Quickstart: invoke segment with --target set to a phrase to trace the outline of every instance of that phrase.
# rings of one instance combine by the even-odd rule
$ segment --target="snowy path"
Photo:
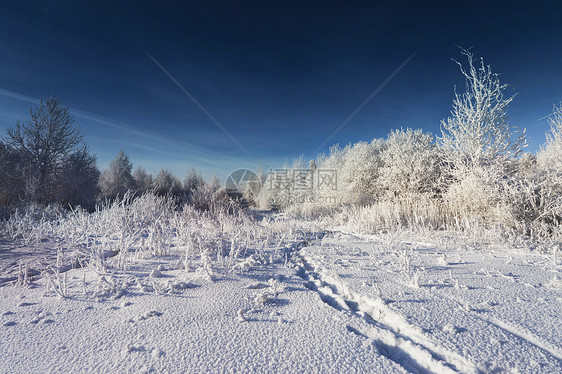
[[[409,324],[402,315],[394,312],[379,299],[377,300],[347,292],[342,282],[330,277],[323,277],[305,258],[301,257],[298,273],[300,277],[306,281],[305,286],[318,293],[322,301],[336,309],[345,312],[349,316],[358,317],[353,322],[361,327],[345,325],[349,331],[372,340],[379,349],[379,352],[403,367],[408,371],[435,373],[473,373],[477,372],[475,365],[465,358],[438,345],[425,336],[419,329]]]
[[[427,241],[404,241],[390,245],[375,238],[363,239],[353,236],[337,233],[301,250],[300,257],[301,276],[323,300],[337,309],[350,313],[368,323],[368,328],[353,328],[358,332],[375,340],[377,346],[385,346],[389,357],[406,368],[430,372],[513,372],[562,373],[562,344],[560,271],[548,257],[527,252],[510,253],[488,248],[473,250],[462,248],[441,249]]]

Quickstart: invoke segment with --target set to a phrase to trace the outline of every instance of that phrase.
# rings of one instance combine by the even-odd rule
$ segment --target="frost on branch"
[[[442,135],[439,139],[439,144],[443,149],[444,157],[452,172],[457,178],[461,177],[469,171],[479,167],[495,166],[507,171],[526,145],[525,132],[510,124],[507,112],[509,105],[515,96],[503,97],[508,85],[500,83],[498,74],[492,72],[490,65],[485,65],[482,58],[479,63],[475,63],[472,53],[466,50],[460,52],[467,57],[468,63],[467,69],[457,61],[466,83],[466,89],[464,93],[460,94],[455,91],[451,116],[442,122]]]

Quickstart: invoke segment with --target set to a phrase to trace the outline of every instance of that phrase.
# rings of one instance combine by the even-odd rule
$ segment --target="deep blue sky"
[[[401,64],[413,53],[417,54],[328,144],[344,144],[386,136],[391,129],[403,127],[421,128],[438,135],[440,120],[449,115],[455,83],[462,90],[463,82],[454,58],[463,60],[457,46],[470,47],[476,56],[482,56],[518,94],[509,111],[515,125],[527,129],[530,140],[529,150],[534,152],[543,141],[548,125],[544,118],[562,98],[562,7],[558,2],[402,1],[375,2],[341,1],[263,1],[252,2],[190,1],[179,3],[166,2],[40,1],[1,1],[0,6],[0,131],[28,117],[28,108],[39,98],[55,95],[71,108],[91,150],[97,154],[99,166],[104,169],[122,148],[135,164],[154,172],[165,166],[182,178],[189,166],[201,169],[207,177],[216,172],[223,180],[231,170],[241,167],[277,167],[301,154],[308,160],[329,135]],[[146,54],[150,54],[245,147],[247,155],[195,105]]]

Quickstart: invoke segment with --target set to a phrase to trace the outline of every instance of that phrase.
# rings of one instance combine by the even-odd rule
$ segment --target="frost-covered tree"
[[[562,223],[562,102],[558,107],[554,107],[553,113],[548,120],[550,128],[546,135],[546,142],[541,148],[536,157],[537,174],[535,181],[535,189],[537,196],[539,213],[537,219],[545,220],[550,224],[556,224],[560,232],[560,223]]]
[[[320,193],[326,200],[343,202],[351,204],[364,204],[369,203],[377,199],[381,192],[377,184],[382,165],[381,154],[386,146],[384,139],[375,139],[370,142],[361,142],[343,147],[336,145],[332,146],[328,155],[320,155],[316,161],[317,169],[334,170],[336,174],[337,186],[337,190],[333,191],[331,187],[326,190],[321,190]]]
[[[60,186],[58,179],[66,158],[78,149],[83,139],[83,134],[77,129],[73,127],[75,120],[68,107],[64,106],[58,99],[52,97],[46,100],[41,100],[40,105],[30,109],[30,119],[24,123],[18,122],[14,128],[7,129],[6,143],[19,153],[24,165],[28,187],[33,185],[32,198],[40,202],[48,203],[56,200]]]
[[[184,189],[188,195],[193,191],[203,185],[205,182],[200,172],[197,172],[194,168],[190,168],[192,169],[189,169],[184,179],[183,186]]]
[[[438,140],[443,161],[443,170],[447,178],[447,190],[443,195],[449,211],[455,217],[469,217],[489,225],[510,225],[514,223],[514,204],[509,198],[516,183],[506,183],[505,180],[514,177],[518,171],[518,158],[526,145],[525,132],[510,124],[507,109],[515,96],[506,97],[504,94],[508,86],[501,83],[497,74],[492,72],[490,66],[485,64],[483,59],[476,63],[471,52],[462,49],[461,53],[467,57],[468,63],[466,69],[462,64],[457,62],[466,83],[465,93],[460,94],[455,91],[451,116],[442,122],[442,134]]]
[[[134,180],[135,186],[139,195],[141,195],[153,187],[153,179],[152,174],[149,174],[143,167],[139,166],[134,171],[132,175]]]
[[[333,169],[337,169],[343,166],[346,149],[341,147],[337,144],[332,146],[331,145],[328,155],[322,153],[317,159],[317,164],[319,168]]]
[[[102,194],[105,198],[113,199],[119,196],[123,196],[128,190],[133,190],[135,186],[134,180],[131,174],[132,166],[128,156],[121,150],[114,160],[110,164],[108,169],[103,172],[100,178],[99,186]]]
[[[211,180],[199,186],[192,193],[190,199],[190,204],[197,209],[214,212],[222,209],[229,208],[229,203],[230,199],[227,195],[225,188],[221,188],[220,181],[215,174],[211,179]]]
[[[163,196],[164,195],[171,194],[177,196],[182,193],[182,186],[180,180],[172,174],[170,170],[166,169],[161,169],[157,175],[154,181],[154,186],[156,190],[156,193]]]
[[[10,205],[18,201],[23,197],[25,190],[25,183],[26,179],[25,166],[20,154],[13,148],[1,141],[0,142],[0,205]]]
[[[466,84],[465,92],[460,94],[455,91],[451,116],[441,122],[442,134],[438,140],[443,152],[444,159],[454,175],[459,176],[475,168],[493,165],[500,168],[504,171],[509,171],[526,144],[525,132],[510,124],[507,109],[515,96],[505,97],[504,93],[508,86],[500,82],[498,74],[492,72],[490,66],[485,64],[482,58],[476,62],[471,51],[461,49],[461,53],[467,57],[468,63],[467,67],[457,61]]]
[[[550,127],[549,131],[546,134],[546,143],[542,146],[540,151],[537,155],[537,162],[540,169],[556,177],[562,178],[562,101],[559,106],[555,106],[552,114],[548,120]]]
[[[384,149],[381,153],[382,166],[381,166],[377,185],[387,194],[387,198],[398,198],[409,197],[421,194],[430,194],[436,190],[436,182],[439,178],[438,166],[439,162],[432,135],[427,133],[423,133],[421,129],[413,130],[409,128],[405,130],[395,130],[391,132],[386,140]]]
[[[82,148],[71,154],[64,160],[61,176],[61,185],[59,201],[74,206],[79,205],[87,209],[92,209],[95,204],[95,198],[97,194],[100,172],[96,164],[96,156],[89,154],[87,147]]]
[[[342,192],[348,193],[347,197],[348,201],[363,204],[377,198],[381,191],[377,187],[377,182],[382,164],[381,153],[386,147],[384,140],[380,139],[374,139],[371,143],[359,142],[352,146],[347,146],[344,150],[344,156],[341,158],[342,164],[340,168],[336,168],[339,187],[341,187]],[[334,156],[339,159],[337,152]]]

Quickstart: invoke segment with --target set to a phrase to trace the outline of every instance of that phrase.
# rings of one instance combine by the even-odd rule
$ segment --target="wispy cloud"
[[[112,128],[120,130],[128,134],[132,134],[152,141],[157,140],[164,141],[168,141],[153,134],[153,133],[141,131],[121,122],[109,119],[102,116],[81,110],[77,109],[71,109],[71,113],[77,117],[101,124],[105,125]]]
[[[163,138],[154,133],[142,131],[119,121],[107,118],[103,116],[79,109],[71,108],[70,111],[75,117],[83,119],[122,131],[127,134],[136,136],[152,141],[150,142],[157,141],[170,144],[170,139]],[[6,97],[38,105],[40,104],[40,99],[8,90],[0,88],[0,96]]]
[[[36,98],[18,93],[8,90],[1,88],[0,89],[0,96],[2,96],[22,101],[34,104],[39,104],[40,100]]]
[[[110,128],[116,129],[123,133],[123,137],[116,139],[95,135],[88,136],[93,140],[106,142],[108,141],[132,147],[136,149],[150,152],[182,161],[186,161],[186,156],[189,155],[190,160],[209,166],[216,167],[221,167],[220,163],[218,163],[210,158],[201,157],[192,153],[194,149],[201,155],[203,150],[199,149],[195,145],[160,136],[151,132],[142,131],[119,121],[114,120],[83,110],[71,108],[71,112],[75,117],[95,123],[103,125]],[[0,96],[2,96],[36,105],[40,105],[40,99],[31,96],[0,88]],[[124,140],[127,135],[129,140],[131,135],[147,140],[147,142],[138,142]],[[165,149],[148,145],[156,142],[165,145]],[[170,151],[170,149],[179,149],[177,152]],[[187,149],[192,150],[192,152],[186,152]],[[205,154],[209,153],[209,150],[205,150]],[[237,161],[242,162],[242,160]]]
[[[147,138],[152,138],[152,135],[144,133],[132,128],[114,121],[95,114],[90,113],[86,111],[71,108],[70,111],[74,116],[92,121],[98,123],[129,132],[134,134],[140,136]],[[37,105],[41,104],[40,103],[40,99],[8,90],[0,88],[0,96],[2,96],[26,102]]]

